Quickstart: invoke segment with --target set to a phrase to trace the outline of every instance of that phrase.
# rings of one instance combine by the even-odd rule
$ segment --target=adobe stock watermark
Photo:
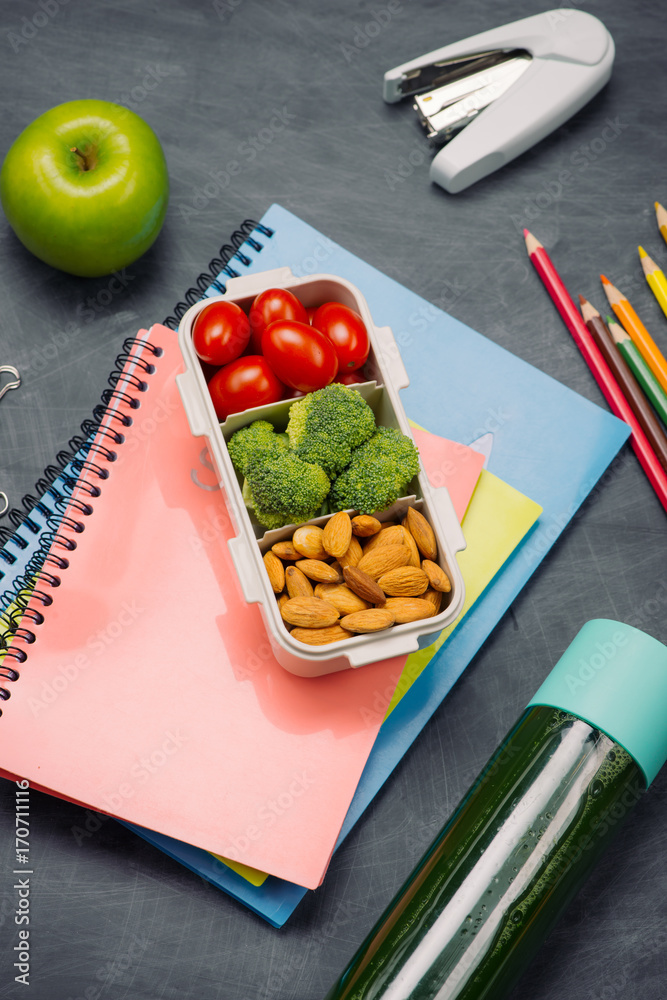
[[[619,650],[623,648],[629,640],[627,634],[621,631],[617,631],[612,634],[610,641],[596,643],[594,652],[586,659],[580,657],[576,670],[565,675],[565,682],[570,692],[574,693],[583,688],[614,659]]]
[[[273,973],[262,983],[262,987],[257,995],[257,1000],[273,1000],[284,992],[285,986],[294,986],[295,978],[307,966],[312,964],[311,953],[313,949],[320,950],[330,939],[339,937],[342,929],[363,909],[362,904],[344,900],[322,927],[316,929],[308,935],[308,949],[297,948],[277,972]]]
[[[629,126],[630,123],[622,122],[618,115],[615,119],[607,118],[600,134],[589,142],[581,144],[570,154],[569,163],[573,169],[566,168],[559,171],[557,177],[543,181],[538,191],[527,199],[519,214],[511,214],[510,218],[520,232],[529,224],[540,218],[545,211],[560,201],[567,190],[577,178],[579,174],[596,162]]]
[[[171,75],[172,70],[156,64],[147,64],[143,71],[144,75],[139,83],[134,85],[128,92],[123,92],[115,102],[135,112],[151,94],[158,88],[161,83]]]
[[[400,0],[389,0],[386,4],[371,11],[370,19],[362,25],[355,23],[351,43],[345,42],[340,42],[340,49],[347,63],[351,63],[359,54],[363,53],[368,46],[375,39],[388,27],[392,24],[394,17],[404,9]]]
[[[170,730],[165,733],[160,745],[137,756],[124,779],[115,788],[106,790],[102,795],[103,802],[110,812],[116,814],[122,809],[124,803],[135,796],[137,789],[150,780],[152,776],[161,770],[190,738],[179,731],[174,732]],[[71,826],[71,832],[78,847],[100,829],[112,817],[104,814],[99,814],[89,809],[85,813],[85,818],[82,825]]]
[[[589,504],[623,472],[627,465],[635,461],[634,454],[627,448],[619,453],[597,480],[588,478],[579,485],[575,499],[563,510],[551,517],[548,523],[539,521],[539,533],[533,536],[529,542],[521,546],[521,560],[524,565],[532,566],[541,560],[571,520],[582,514],[584,501]]]
[[[399,156],[392,166],[384,169],[384,181],[392,192],[413,174],[415,170],[431,160],[434,154],[434,149],[424,137],[415,142],[408,152]]]
[[[122,978],[123,974],[136,964],[151,943],[145,935],[133,935],[133,939],[120,953],[96,970],[95,977],[99,985],[91,983],[84,991],[82,995],[76,997],[68,996],[66,1000],[98,1000],[104,995],[108,995],[107,987]]]
[[[221,851],[215,852],[243,864],[252,843],[260,840],[279,820],[284,814],[291,810],[297,800],[301,798],[315,782],[313,775],[307,770],[292,774],[292,779],[287,787],[273,798],[269,799],[257,810],[254,821],[246,825],[243,830],[233,833],[225,832],[226,842]]]
[[[655,620],[659,616],[664,617],[667,610],[667,580],[661,578],[657,583],[657,587],[652,597],[645,599],[635,612],[627,619],[626,623],[640,629],[646,629],[648,623]]]
[[[201,187],[196,187],[189,203],[180,205],[179,210],[182,220],[188,224],[210,206],[230,185],[234,177],[241,173],[244,166],[253,162],[259,154],[267,150],[297,117],[284,104],[281,108],[274,108],[269,123],[237,146],[235,158],[229,160],[222,168],[211,169],[206,173],[210,179]]]
[[[174,414],[180,411],[180,406],[173,398],[160,396],[152,408],[150,416],[142,416],[139,409],[139,417],[133,416],[132,434],[127,437],[123,446],[130,453],[142,448],[153,435],[159,427],[172,418]]]
[[[322,267],[334,252],[336,248],[334,243],[324,236],[319,236],[314,246],[312,254],[308,255],[298,262],[290,264],[290,269],[295,277],[305,277],[322,271]]]
[[[35,717],[56,701],[79,677],[108,647],[113,645],[120,635],[134,624],[144,610],[135,600],[122,602],[115,616],[104,628],[90,634],[83,644],[83,648],[68,662],[62,664],[50,680],[43,680],[38,697],[32,695],[28,700],[28,706]]]
[[[14,52],[18,53],[24,45],[28,45],[37,35],[39,31],[51,23],[63,7],[68,4],[71,0],[37,0],[36,9],[31,17],[22,16],[20,25],[13,31],[7,32],[7,39]]]
[[[565,0],[560,4],[558,9],[552,10],[546,13],[547,23],[551,29],[556,29],[574,13],[576,9],[582,6],[582,2],[576,2],[576,0]]]
[[[69,349],[82,331],[82,325],[92,322],[107,311],[114,300],[124,291],[135,277],[124,269],[113,274],[95,293],[88,296],[75,307],[75,314],[80,323],[70,322],[59,330],[50,330],[46,332],[41,344],[30,349],[21,362],[21,371],[38,374],[46,370],[51,370],[61,351]]]
[[[223,23],[228,20],[231,16],[242,4],[245,0],[213,0],[212,6],[218,17]]]

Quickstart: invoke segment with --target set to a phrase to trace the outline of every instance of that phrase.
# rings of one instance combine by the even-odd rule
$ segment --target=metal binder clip
[[[6,373],[14,376],[14,380],[8,382],[3,386],[0,387],[0,400],[9,391],[19,387],[21,383],[20,375],[17,369],[12,366],[6,365],[4,366],[0,366],[0,375]]]
[[[601,89],[610,77],[615,51],[612,36],[598,19],[584,11],[569,9],[547,11],[482,33],[437,50],[388,71],[384,77],[383,95],[385,102],[394,103],[409,95],[417,95],[414,106],[429,138],[436,146],[443,146],[432,161],[430,179],[455,194],[499,168],[548,135],[581,108]]]
[[[12,366],[7,365],[5,366],[0,366],[0,375],[7,373],[13,376],[13,381],[9,381],[5,385],[0,387],[0,399],[10,390],[20,387],[21,379],[18,370]],[[9,507],[9,500],[5,492],[0,490],[0,516],[4,515]]]

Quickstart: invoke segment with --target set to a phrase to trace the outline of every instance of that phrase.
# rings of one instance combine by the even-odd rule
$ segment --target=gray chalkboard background
[[[531,227],[556,258],[565,284],[603,308],[600,271],[626,290],[667,353],[667,323],[645,284],[638,263],[637,244],[665,263],[667,250],[654,222],[653,201],[666,201],[667,8],[648,0],[566,3],[600,16],[614,37],[618,53],[610,84],[573,119],[508,167],[455,197],[428,183],[429,153],[409,106],[385,106],[380,95],[385,70],[438,46],[549,8],[536,0],[437,2],[433,0],[159,0],[3,0],[0,10],[0,156],[35,116],[63,101],[90,96],[128,104],[150,123],[163,142],[173,187],[167,222],[154,248],[127,270],[123,286],[65,276],[30,256],[0,217],[0,363],[19,367],[24,384],[0,402],[0,487],[16,505],[91,412],[125,336],[164,318],[243,218],[258,218],[275,201],[464,322],[599,404],[605,402],[525,256],[521,229]],[[13,788],[1,782],[0,997],[166,1000],[319,1000],[579,627],[591,617],[610,617],[633,622],[667,642],[667,517],[627,445],[334,858],[322,888],[309,894],[280,932],[112,821],[79,845],[72,834],[84,810],[37,793],[31,795],[33,953],[29,988],[14,983]],[[667,995],[667,774],[665,769],[511,996],[516,1000],[663,1000]],[[278,111],[289,124],[250,155],[243,152]],[[211,196],[202,208],[201,191],[217,173]],[[226,179],[225,166],[237,159],[243,171]]]

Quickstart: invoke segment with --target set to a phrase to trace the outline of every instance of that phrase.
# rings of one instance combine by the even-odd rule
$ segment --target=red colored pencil
[[[606,362],[543,246],[528,230],[523,230],[529,257],[598,384],[613,413],[628,424],[631,429],[631,444],[663,508],[667,511],[667,476],[622,391],[613,376]]]

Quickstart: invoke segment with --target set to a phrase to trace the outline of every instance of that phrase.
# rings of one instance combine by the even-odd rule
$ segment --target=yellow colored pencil
[[[654,206],[656,213],[656,218],[659,229],[666,242],[667,242],[667,211],[657,200],[654,204]]]
[[[638,248],[641,264],[645,277],[650,288],[658,302],[664,314],[667,316],[667,279],[664,273],[650,256],[649,256],[641,246]]]
[[[657,346],[625,295],[618,290],[605,276],[601,274],[601,279],[607,299],[617,317],[638,348],[663,389],[667,392],[667,361]]]

